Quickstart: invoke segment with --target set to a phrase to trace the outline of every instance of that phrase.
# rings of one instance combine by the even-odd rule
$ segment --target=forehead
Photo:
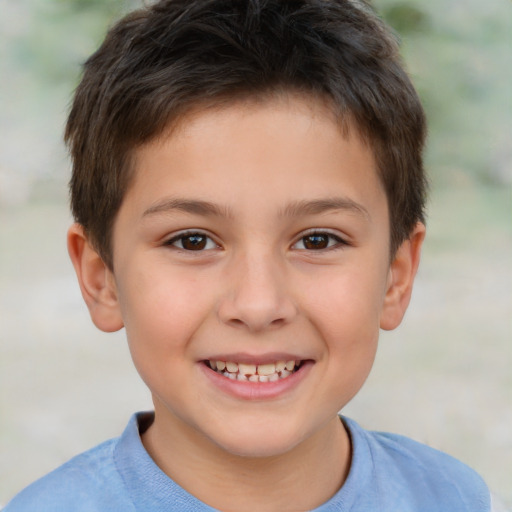
[[[189,112],[159,137],[136,150],[134,161],[134,176],[125,201],[146,203],[139,207],[150,208],[147,204],[172,195],[202,196],[205,200],[235,205],[249,196],[267,206],[270,200],[291,202],[337,195],[351,195],[356,199],[364,189],[382,192],[372,151],[359,135],[357,129],[348,121],[342,123],[326,100],[307,96],[285,94],[261,100],[247,100],[206,108],[197,108]],[[335,184],[337,189],[329,191]]]

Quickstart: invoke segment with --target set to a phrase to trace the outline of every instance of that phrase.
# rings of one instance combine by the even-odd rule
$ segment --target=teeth
[[[272,363],[268,364],[258,365],[258,374],[261,376],[269,376],[275,373],[276,371],[276,365]]]
[[[286,366],[286,362],[284,361],[278,361],[275,365],[275,370],[276,372],[280,372],[284,370]]]
[[[233,362],[226,362],[226,368],[228,372],[233,373],[237,373],[238,371],[238,364]]]
[[[219,373],[232,380],[256,382],[273,382],[287,377],[291,375],[300,362],[295,360],[285,361],[278,361],[274,363],[270,363],[257,365],[253,364],[237,363],[231,361],[211,360],[209,362],[211,368]]]
[[[238,366],[239,373],[245,375],[252,375],[256,373],[256,365],[250,364],[245,364],[239,363]]]

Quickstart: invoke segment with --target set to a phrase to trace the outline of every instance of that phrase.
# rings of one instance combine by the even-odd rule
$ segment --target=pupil
[[[303,239],[305,247],[309,249],[325,249],[328,245],[328,240],[327,236],[323,235],[309,235]]]
[[[203,249],[206,245],[206,237],[201,235],[190,235],[182,239],[182,244],[185,249],[190,250],[199,250]]]

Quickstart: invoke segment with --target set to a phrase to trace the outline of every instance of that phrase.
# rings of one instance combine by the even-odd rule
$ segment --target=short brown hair
[[[423,220],[426,188],[422,157],[426,129],[424,113],[417,95],[401,63],[395,38],[367,4],[357,0],[163,0],[127,15],[111,28],[101,46],[85,63],[83,77],[76,91],[64,136],[74,162],[70,185],[72,212],[106,263],[112,268],[111,230],[116,216],[132,177],[130,161],[134,149],[162,134],[165,129],[194,106],[245,96],[270,94],[279,90],[290,90],[327,98],[340,118],[350,119],[373,151],[389,204],[392,253],[410,234],[417,221]]]

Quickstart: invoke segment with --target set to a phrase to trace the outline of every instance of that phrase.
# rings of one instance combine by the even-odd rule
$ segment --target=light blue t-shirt
[[[353,450],[350,472],[344,485],[328,502],[317,508],[315,512],[349,511],[354,512],[490,512],[490,494],[484,482],[473,470],[450,456],[404,437],[398,435],[365,431],[351,419],[341,418],[350,433]],[[160,470],[143,447],[139,432],[144,431],[153,419],[152,413],[140,413],[133,416],[121,437],[106,442],[78,456],[31,485],[19,494],[7,505],[4,512],[171,512],[198,512],[215,510],[188,493]]]

